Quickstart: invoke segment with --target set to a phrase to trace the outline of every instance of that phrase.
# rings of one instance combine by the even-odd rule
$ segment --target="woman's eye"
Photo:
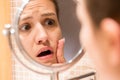
[[[30,30],[31,26],[28,24],[23,25],[20,29],[20,30],[25,31],[26,31]]]
[[[56,21],[53,19],[48,19],[46,20],[45,21],[45,25],[51,26],[55,25]]]

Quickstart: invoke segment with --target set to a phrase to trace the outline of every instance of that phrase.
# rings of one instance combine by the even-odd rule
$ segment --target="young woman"
[[[51,65],[57,63],[61,63],[65,62],[63,51],[64,39],[61,39],[62,37],[60,26],[58,20],[58,7],[55,0],[30,0],[21,13],[19,21],[19,26],[20,38],[23,45],[23,46],[28,54],[36,61],[42,64],[49,65]]]
[[[84,49],[90,54],[91,58],[95,64],[96,72],[97,70],[96,76],[96,80],[120,80],[120,0],[77,0],[77,15],[81,25],[80,36],[81,42]]]

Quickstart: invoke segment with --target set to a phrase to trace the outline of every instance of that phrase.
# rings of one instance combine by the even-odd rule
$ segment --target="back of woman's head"
[[[120,0],[85,0],[85,1],[87,8],[88,11],[93,21],[96,25],[99,25],[102,19],[107,18],[108,17],[113,19],[119,22],[120,22]]]

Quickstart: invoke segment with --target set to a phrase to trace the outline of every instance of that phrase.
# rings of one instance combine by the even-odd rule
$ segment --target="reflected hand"
[[[65,58],[64,57],[64,47],[65,39],[63,38],[58,41],[57,56],[57,59],[58,63],[62,63],[66,62]]]

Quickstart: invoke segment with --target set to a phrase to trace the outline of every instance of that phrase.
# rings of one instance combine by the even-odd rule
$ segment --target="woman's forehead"
[[[40,13],[45,12],[47,12],[45,11],[50,12],[54,12],[55,14],[55,10],[56,11],[54,6],[52,2],[49,0],[32,0],[29,2],[28,3],[23,10],[22,14],[28,13],[32,12],[30,13],[37,12],[42,12]]]
[[[29,4],[26,5],[27,8],[39,7],[46,6],[50,6],[48,7],[53,6],[53,2],[50,0],[29,0],[31,1],[27,3]]]

